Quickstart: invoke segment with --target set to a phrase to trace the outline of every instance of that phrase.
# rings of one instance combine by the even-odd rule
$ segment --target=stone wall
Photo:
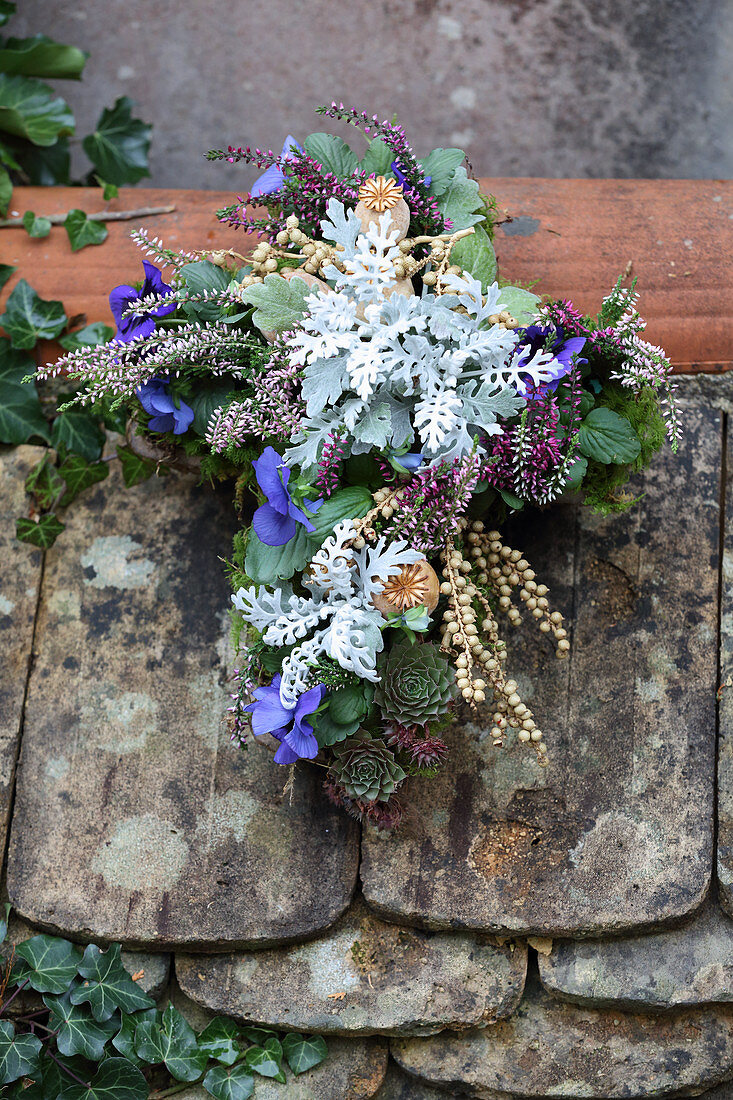
[[[397,110],[419,152],[439,144],[466,147],[478,175],[573,177],[728,177],[733,174],[733,4],[728,0],[451,0],[347,0],[156,0],[23,0],[9,30],[19,36],[42,31],[92,52],[83,84],[64,88],[84,134],[91,129],[101,106],[126,93],[138,101],[141,114],[156,125],[151,166],[153,186],[242,190],[254,176],[241,168],[206,163],[201,154],[228,143],[278,147],[288,131],[299,137],[319,127],[311,108],[335,97],[385,116]]]

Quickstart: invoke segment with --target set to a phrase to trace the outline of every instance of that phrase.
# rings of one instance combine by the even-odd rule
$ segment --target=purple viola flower
[[[177,405],[169,391],[166,382],[157,377],[137,387],[136,392],[141,404],[150,417],[146,428],[155,432],[172,432],[176,434],[183,434],[194,420],[194,411],[179,398]]]
[[[410,188],[405,175],[401,170],[397,161],[395,160],[390,163],[390,168],[394,174],[397,181],[403,188],[407,188],[409,190]],[[425,176],[423,182],[426,188],[429,188],[432,180],[432,176]]]
[[[518,350],[521,354],[520,362],[529,360],[538,351],[550,351],[555,359],[547,368],[552,374],[552,379],[539,388],[539,394],[555,390],[560,380],[570,373],[574,363],[579,364],[586,363],[587,359],[579,357],[586,341],[584,337],[574,337],[566,338],[562,326],[531,325],[519,330],[520,342]],[[528,392],[529,387],[525,386],[524,393]]]
[[[270,733],[281,743],[275,755],[275,762],[281,764],[293,764],[299,759],[312,759],[317,755],[319,748],[312,725],[304,719],[318,710],[326,690],[324,685],[320,684],[299,696],[293,708],[284,707],[280,695],[281,675],[277,674],[270,685],[257,688],[253,693],[256,701],[244,709],[251,714],[252,733],[257,737]]]
[[[281,189],[286,181],[283,169],[274,163],[256,180],[250,192],[251,197],[271,194]],[[280,159],[285,161],[293,159],[293,149],[302,152],[302,148],[292,135],[288,135],[283,144]]]
[[[267,446],[260,458],[252,462],[258,484],[267,497],[267,502],[256,510],[253,517],[253,527],[260,541],[271,546],[282,546],[291,540],[296,532],[298,523],[302,524],[309,533],[316,529],[303,510],[294,504],[288,488],[291,472],[284,464],[283,459],[272,446]],[[323,504],[322,500],[313,501],[305,500],[304,504],[314,513]]]
[[[175,303],[162,305],[156,309],[142,313],[123,316],[124,311],[136,300],[154,295],[162,299],[172,293],[173,288],[163,282],[161,272],[151,263],[143,261],[145,280],[140,291],[129,285],[123,284],[113,289],[109,297],[110,308],[117,325],[116,340],[124,343],[129,342],[135,338],[151,335],[155,328],[155,319],[171,313],[176,307]]]

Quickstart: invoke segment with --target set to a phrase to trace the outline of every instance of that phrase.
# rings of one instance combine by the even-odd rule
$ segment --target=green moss
[[[605,406],[629,421],[640,440],[641,446],[640,454],[633,463],[625,465],[606,465],[593,460],[589,461],[587,473],[583,481],[584,502],[598,513],[605,514],[625,511],[640,499],[622,491],[632,474],[646,467],[664,442],[666,435],[666,425],[661,413],[656,392],[650,386],[635,394],[618,385],[606,385],[595,406]]]

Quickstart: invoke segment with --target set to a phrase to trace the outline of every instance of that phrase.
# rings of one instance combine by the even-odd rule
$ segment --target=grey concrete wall
[[[84,134],[91,128],[100,108],[124,92],[137,99],[141,115],[155,124],[151,171],[154,186],[245,189],[255,174],[241,167],[206,163],[202,155],[207,148],[243,144],[278,147],[288,130],[298,137],[321,127],[311,108],[335,98],[385,116],[397,111],[419,153],[437,145],[459,145],[467,149],[478,174],[567,177],[728,177],[733,174],[733,0],[71,0],[20,0],[20,13],[9,27],[15,35],[42,31],[92,52],[83,84],[63,87]]]

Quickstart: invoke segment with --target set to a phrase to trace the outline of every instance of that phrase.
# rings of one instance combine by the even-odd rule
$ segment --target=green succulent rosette
[[[387,801],[407,776],[405,772],[383,740],[374,737],[364,730],[334,748],[334,762],[332,772],[350,798],[368,802]]]
[[[434,644],[429,642],[419,645],[413,645],[408,641],[393,646],[386,657],[379,663],[380,681],[376,686],[375,700],[386,720],[398,722],[403,725],[424,724],[443,715],[456,693],[455,675],[450,664]]]

